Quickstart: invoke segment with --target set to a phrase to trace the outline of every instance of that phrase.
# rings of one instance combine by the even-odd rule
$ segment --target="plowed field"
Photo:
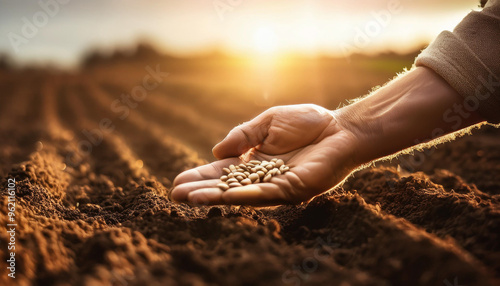
[[[249,119],[273,104],[314,102],[334,109],[344,99],[362,94],[393,75],[393,71],[378,71],[376,63],[364,66],[316,67],[310,63],[270,82],[258,76],[230,67],[226,73],[217,71],[217,63],[191,69],[189,64],[112,64],[90,67],[73,73],[44,70],[0,71],[0,179],[2,183],[0,213],[0,285],[499,285],[500,269],[500,132],[492,127],[434,149],[358,171],[341,187],[301,205],[260,208],[234,206],[198,207],[172,203],[168,198],[168,191],[175,176],[184,170],[212,160],[209,149],[235,125]],[[15,251],[15,280],[7,276],[11,251]],[[15,180],[15,201],[8,193],[8,183]],[[9,202],[15,202],[14,221],[9,220]],[[15,235],[8,231],[14,222]],[[274,98],[267,93],[287,95]],[[14,240],[15,250],[7,249]]]

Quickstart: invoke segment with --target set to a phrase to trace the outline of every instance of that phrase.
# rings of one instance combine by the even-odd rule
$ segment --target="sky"
[[[42,0],[38,1],[18,0],[0,0],[0,54],[6,54],[20,63],[51,63],[66,67],[75,66],[84,53],[96,47],[109,50],[122,46],[132,46],[139,40],[148,40],[163,51],[182,56],[220,48],[234,54],[274,54],[289,53],[339,55],[355,52],[374,53],[387,50],[406,52],[428,43],[443,30],[451,30],[467,13],[478,9],[479,0],[353,0],[349,1],[339,0],[159,0]]]

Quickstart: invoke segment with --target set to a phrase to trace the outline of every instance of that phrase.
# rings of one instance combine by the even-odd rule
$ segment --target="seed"
[[[229,186],[230,188],[237,187],[241,187],[242,185],[242,184],[235,182],[237,183],[230,183]]]
[[[236,176],[241,176],[246,177],[246,175],[242,172],[234,172],[234,174],[233,172],[234,176],[238,177]]]
[[[276,162],[276,167],[280,168],[280,167],[284,165],[284,161],[282,159],[278,159]]]
[[[268,174],[264,177],[263,182],[269,182],[271,180],[272,176],[272,174]]]
[[[277,169],[279,168],[272,168],[274,169],[270,170],[270,172],[269,172],[272,176],[276,175],[279,170]]]
[[[247,185],[252,184],[252,181],[248,178],[244,179],[240,182],[242,185]]]
[[[221,189],[223,191],[225,191],[229,189],[230,187],[228,184],[224,183],[221,183],[217,184],[217,187]]]
[[[226,168],[222,168],[225,174],[220,177],[221,181],[217,186],[224,191],[234,187],[240,187],[244,185],[254,184],[262,182],[270,182],[273,176],[284,174],[289,168],[282,159],[274,158],[269,161],[250,160],[249,162],[236,165],[231,164]]]
[[[259,179],[259,175],[255,173],[253,173],[249,175],[248,178],[253,182],[254,182]]]
[[[258,171],[268,172],[266,171],[268,170],[264,167],[259,165],[258,167],[257,165],[255,169]]]

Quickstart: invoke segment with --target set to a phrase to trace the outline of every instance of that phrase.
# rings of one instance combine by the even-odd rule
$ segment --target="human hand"
[[[484,119],[475,112],[465,113],[453,124],[444,116],[454,109],[463,107],[464,100],[445,80],[428,68],[417,67],[387,84],[369,96],[352,104],[334,111],[330,111],[315,105],[297,105],[273,107],[252,120],[233,129],[224,140],[214,147],[213,152],[218,161],[181,173],[174,181],[174,188],[171,193],[171,198],[176,201],[206,204],[272,205],[286,203],[297,203],[308,200],[338,184],[351,172],[360,166],[374,160],[380,159],[422,142],[442,142],[453,137],[434,139],[470,126],[483,123]],[[290,171],[272,178],[270,182],[248,185],[230,189],[224,192],[216,188],[224,167],[253,159],[268,160],[272,158],[282,158],[290,167]]]
[[[174,181],[174,187],[170,195],[174,201],[208,205],[221,204],[255,205],[260,206],[302,202],[326,191],[340,182],[357,166],[353,159],[353,134],[341,126],[336,119],[336,113],[315,105],[308,104],[272,107],[252,120],[234,128],[225,139],[213,148],[213,153],[218,161],[183,172]],[[248,185],[229,189],[225,192],[216,187],[220,177],[223,173],[222,168],[254,159],[261,160],[269,160],[273,158],[282,158],[290,168],[289,172],[272,178],[270,182]]]

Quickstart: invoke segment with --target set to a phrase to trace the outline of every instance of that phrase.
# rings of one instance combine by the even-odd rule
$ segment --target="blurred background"
[[[82,119],[66,120],[64,111],[71,102],[67,90],[73,90],[87,112],[66,112],[73,116],[77,113],[88,121],[86,126],[96,126],[104,116],[128,129],[131,123],[125,108],[140,118],[135,124],[148,123],[197,152],[205,159],[212,160],[210,150],[232,127],[249,119],[271,106],[280,104],[313,103],[334,109],[384,83],[406,68],[410,69],[416,55],[443,30],[451,30],[469,11],[478,10],[479,0],[412,1],[408,0],[359,1],[293,1],[235,0],[179,1],[175,0],[153,1],[110,0],[102,1],[41,0],[37,1],[0,1],[0,83],[3,88],[2,100],[16,93],[17,88],[13,82],[22,73],[64,75],[64,80],[52,81],[58,107],[53,109],[57,118],[78,136]],[[138,100],[125,100],[144,84],[143,79],[153,69],[167,75]],[[42,89],[47,80],[33,83],[33,90]],[[33,107],[17,109],[21,117]],[[34,106],[41,101],[27,100]]]

